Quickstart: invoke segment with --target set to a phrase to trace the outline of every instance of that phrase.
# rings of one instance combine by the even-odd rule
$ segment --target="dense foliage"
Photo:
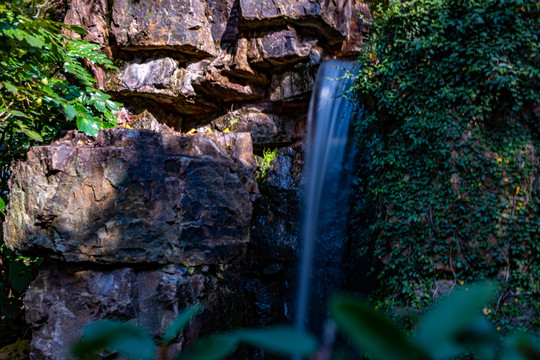
[[[97,46],[84,41],[71,39],[63,34],[64,30],[82,32],[82,29],[27,15],[28,11],[34,14],[40,10],[29,5],[34,2],[16,1],[5,1],[0,8],[0,210],[4,213],[11,163],[22,158],[30,146],[52,140],[60,131],[77,128],[89,135],[95,136],[100,128],[113,127],[117,121],[113,111],[118,109],[117,104],[110,100],[109,96],[94,88],[94,79],[84,65],[111,66],[111,61],[97,51]],[[4,327],[16,324],[9,319],[22,317],[21,298],[31,279],[29,265],[36,260],[17,256],[2,245],[0,249],[0,331],[8,333]]]
[[[498,323],[499,328],[539,329],[540,270],[540,187],[538,150],[540,146],[540,4],[533,0],[411,0],[390,2],[387,8],[376,11],[369,46],[360,58],[360,74],[356,86],[359,100],[365,107],[365,113],[357,123],[358,140],[370,158],[358,180],[365,200],[372,202],[377,214],[371,229],[372,239],[362,249],[380,261],[377,270],[381,282],[377,295],[383,307],[405,306],[422,309],[442,292],[487,277],[500,279],[503,289],[494,305],[484,312]]]

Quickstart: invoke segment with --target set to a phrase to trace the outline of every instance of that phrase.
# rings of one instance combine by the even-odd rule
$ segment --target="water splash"
[[[312,94],[308,116],[308,127],[304,173],[306,180],[304,196],[301,256],[296,305],[295,325],[300,330],[307,329],[320,333],[326,314],[326,300],[330,292],[338,290],[341,279],[341,262],[347,239],[347,214],[349,207],[349,197],[351,190],[354,156],[353,141],[350,141],[350,131],[356,108],[344,95],[353,85],[354,77],[351,73],[356,63],[333,60],[321,64]],[[317,282],[312,282],[315,277]]]

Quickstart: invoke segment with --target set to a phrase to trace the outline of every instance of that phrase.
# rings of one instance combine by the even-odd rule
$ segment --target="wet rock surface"
[[[242,254],[249,239],[252,202],[258,195],[251,156],[252,152],[250,135],[243,133],[215,134],[186,136],[156,133],[143,130],[114,129],[102,132],[96,140],[81,137],[74,133],[50,146],[31,148],[27,160],[14,167],[10,199],[10,214],[7,219],[5,237],[8,246],[22,252],[40,254],[45,250],[52,257],[71,262],[124,263],[174,263],[194,265],[225,262]]]

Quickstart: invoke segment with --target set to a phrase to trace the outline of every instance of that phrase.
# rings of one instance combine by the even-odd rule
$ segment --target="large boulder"
[[[98,138],[94,140],[73,132],[53,145],[30,148],[26,161],[14,166],[12,172],[9,213],[4,229],[4,239],[9,247],[23,253],[42,255],[46,253],[55,258],[70,262],[121,263],[173,263],[194,265],[223,263],[242,254],[249,240],[252,203],[258,195],[253,166],[251,136],[245,133],[214,134],[185,136],[140,130],[114,129],[101,132]]]
[[[342,49],[350,53],[359,51],[362,40],[362,32],[368,29],[364,27],[364,19],[370,21],[370,15],[368,6],[356,0],[338,0],[334,1],[304,0],[291,1],[285,0],[262,1],[258,0],[240,0],[241,14],[241,24],[249,28],[279,26],[285,24],[293,24],[313,30],[323,37],[331,45],[341,45]]]

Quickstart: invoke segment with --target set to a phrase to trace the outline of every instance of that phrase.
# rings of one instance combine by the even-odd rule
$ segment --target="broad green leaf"
[[[18,91],[17,87],[12,84],[9,82],[5,82],[3,83],[7,90],[8,90],[14,94],[14,95],[18,95]]]
[[[108,320],[104,320],[89,324],[84,328],[81,340],[73,346],[72,353],[76,356],[84,359],[91,358],[99,352],[105,349],[109,349],[117,352],[121,355],[136,359],[150,360],[154,359],[157,347],[152,338],[146,331],[141,328],[128,323]]]
[[[21,131],[23,132],[30,138],[37,141],[42,142],[43,140],[42,136],[36,132],[28,129],[22,128]]]
[[[318,346],[317,341],[313,336],[290,327],[286,326],[276,326],[260,329],[237,330],[236,334],[240,342],[263,349],[276,354],[292,356],[299,356],[308,357],[317,351]]]
[[[3,113],[10,114],[19,117],[23,117],[27,118],[28,116],[24,113],[20,111],[16,110],[4,109],[0,109],[0,112]]]
[[[107,100],[106,103],[107,107],[112,111],[117,111],[119,110],[119,106],[120,104],[116,102],[109,100]]]
[[[78,130],[90,136],[95,137],[98,135],[99,130],[99,126],[91,117],[85,118],[87,117],[78,116],[77,119],[77,126]]]
[[[419,352],[407,339],[404,333],[398,329],[396,325],[374,310],[371,305],[358,299],[347,297],[340,297],[332,300],[330,304],[330,312],[332,317],[336,320],[338,327],[344,331],[353,341],[360,351],[366,351],[373,359],[384,360],[419,359]]]
[[[67,119],[71,120],[72,119],[77,115],[77,111],[72,105],[64,103],[64,104],[60,105],[62,106],[62,109]]]
[[[474,331],[474,327],[481,313],[482,308],[494,295],[496,288],[491,282],[472,285],[467,289],[461,289],[454,292],[423,317],[418,327],[418,331],[416,339],[418,344],[435,359],[444,358],[456,355],[464,350],[459,342],[457,338],[469,331]]]
[[[87,31],[81,27],[74,25],[70,25],[65,27],[72,31],[73,31],[81,35],[85,35],[88,34],[88,31]]]
[[[105,105],[105,102],[97,100],[93,100],[93,104],[96,109],[97,110],[103,113],[103,111],[104,113],[107,109]]]
[[[198,305],[195,305],[184,310],[171,324],[163,334],[163,343],[168,344],[178,336],[178,335],[184,328],[192,319],[194,317],[202,310],[202,306]]]
[[[44,44],[45,44],[43,40],[37,37],[31,35],[28,35],[25,37],[25,41],[31,46],[38,48],[42,48]]]
[[[218,360],[225,359],[234,352],[239,343],[238,338],[233,332],[229,334],[215,335],[198,341],[192,346],[188,348],[180,354],[175,357],[176,360]]]
[[[4,201],[3,198],[0,197],[0,212],[4,213],[5,215],[6,206]]]

